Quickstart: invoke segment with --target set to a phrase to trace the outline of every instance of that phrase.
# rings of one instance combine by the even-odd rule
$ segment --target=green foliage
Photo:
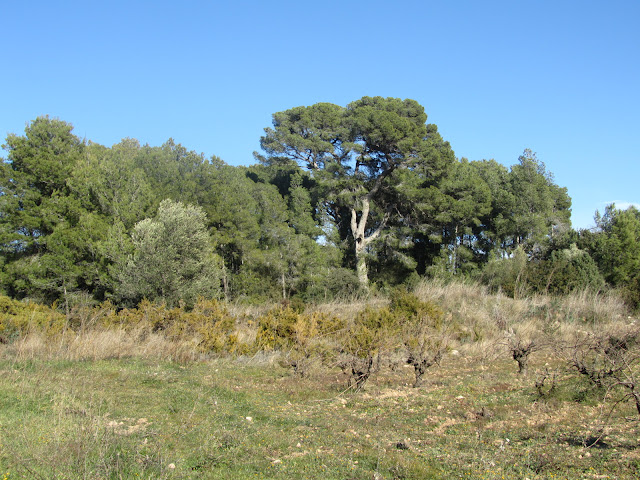
[[[510,185],[510,191],[513,196],[512,215],[505,219],[506,232],[513,245],[522,245],[528,253],[544,244],[549,235],[556,229],[569,227],[570,223],[570,210],[571,202],[566,188],[561,188],[554,184],[552,174],[546,170],[544,163],[538,160],[535,153],[527,149],[519,158],[519,163],[513,166],[509,175]]]
[[[504,258],[494,258],[490,260],[484,268],[480,275],[481,281],[487,285],[494,291],[502,291],[504,294],[514,298],[521,296],[527,292],[526,278],[527,260],[526,254],[522,248],[518,248],[512,257]]]
[[[306,290],[315,286],[340,260],[337,250],[333,246],[319,244],[314,240],[319,231],[310,227],[314,224],[310,204],[299,198],[296,208],[290,207],[293,190],[300,191],[303,187],[295,183],[303,180],[298,167],[255,167],[248,169],[217,165],[212,168],[208,177],[209,185],[201,200],[205,205],[217,251],[224,261],[223,287],[226,298],[241,298],[256,302],[290,298],[295,295],[305,295]]]
[[[109,148],[91,143],[86,150],[86,160],[78,165],[71,180],[73,187],[85,203],[91,205],[114,223],[120,223],[128,229],[132,228],[136,223],[152,215],[162,197],[157,198],[158,191],[153,189],[151,182],[156,175],[144,169],[140,162],[144,152],[137,140],[127,138]],[[161,166],[156,163],[156,169]]]
[[[7,161],[0,164],[0,183],[2,215],[0,219],[0,254],[5,258],[4,277],[7,294],[21,298],[27,296],[49,302],[63,297],[67,305],[69,292],[93,287],[101,273],[98,245],[106,233],[105,219],[91,211],[91,205],[84,202],[74,187],[74,175],[83,158],[87,146],[71,133],[73,128],[69,123],[47,117],[39,117],[26,127],[24,136],[9,135],[4,147],[9,153]]]
[[[352,270],[344,268],[331,268],[323,272],[317,272],[313,279],[304,290],[303,298],[308,301],[326,301],[336,299],[348,299],[357,296],[361,291],[360,284],[358,278]]]
[[[146,219],[135,225],[132,237],[135,252],[123,263],[117,265],[118,291],[120,298],[135,302],[143,298],[153,301],[165,302],[170,306],[175,306],[182,300],[188,305],[193,305],[198,297],[216,298],[220,291],[220,268],[206,229],[206,217],[201,208],[165,199],[160,205],[158,213],[154,219]]]
[[[638,303],[637,214],[622,215],[611,206],[600,219],[601,230],[560,245],[556,242],[569,228],[570,199],[536,155],[527,149],[510,170],[494,161],[456,161],[451,145],[443,140],[434,124],[428,124],[424,108],[412,99],[364,97],[343,107],[327,103],[295,108],[273,114],[273,124],[260,139],[265,156],[255,155],[262,165],[234,168],[216,157],[207,159],[170,139],[157,148],[127,137],[110,148],[77,138],[68,122],[39,116],[25,128],[24,135],[8,134],[4,147],[9,154],[0,167],[0,290],[12,297],[51,303],[58,300],[69,316],[74,298],[87,292],[97,303],[110,298],[119,307],[136,305],[144,297],[176,307],[182,300],[191,307],[199,296],[217,297],[219,286],[224,298],[258,302],[297,297],[314,302],[366,293],[371,279],[379,290],[402,284],[414,284],[420,276],[477,276],[512,294],[544,290],[560,293],[600,282],[587,257],[570,257],[553,251],[567,250],[573,241],[591,256],[608,283],[624,291],[630,304]],[[171,240],[158,216],[165,200],[201,210],[195,223],[199,234]],[[513,275],[513,262],[494,260],[515,257],[520,247],[528,257],[527,276]]]
[[[398,207],[402,196],[396,189],[402,178],[400,171],[422,172],[431,178],[453,159],[449,146],[442,141],[435,127],[425,125],[427,117],[422,106],[413,100],[376,97],[364,97],[343,108],[332,104],[322,103],[307,107],[300,107],[273,114],[273,128],[267,128],[260,144],[269,157],[260,159],[267,165],[295,161],[310,170],[324,195],[325,209],[339,234],[341,243],[349,249],[361,286],[368,289],[368,268],[366,264],[366,251],[387,227],[392,218],[402,220],[402,213]]]
[[[498,259],[492,259],[484,268],[479,276],[482,282],[491,287],[493,291],[501,291],[505,294],[514,298],[536,293],[555,295],[565,295],[575,291],[588,290],[595,293],[604,287],[604,280],[594,261],[586,251],[578,249],[574,243],[568,248],[551,251],[548,258],[538,259],[529,259],[522,248],[517,249],[513,257]]]
[[[566,249],[553,251],[550,258],[530,264],[527,276],[529,284],[534,291],[541,293],[548,293],[554,295],[568,294],[573,291],[588,290],[594,292],[601,290],[604,286],[605,282],[594,261],[586,251],[580,250],[573,243],[570,248]]]
[[[579,243],[580,247],[588,251],[595,261],[604,277],[609,284],[620,289],[625,296],[629,305],[633,308],[638,308],[640,299],[640,212],[632,207],[624,211],[616,209],[614,204],[608,206],[603,217],[596,211],[596,220],[598,224],[598,232],[580,231]]]
[[[440,257],[436,262],[441,264],[440,268],[449,275],[465,274],[475,269],[477,260],[474,252],[480,248],[478,244],[478,228],[482,223],[481,219],[490,213],[491,207],[491,193],[489,188],[478,172],[467,160],[463,158],[461,162],[454,163],[447,175],[440,184],[438,189],[430,189],[425,191],[425,197],[423,201],[430,205],[426,208],[430,210],[437,228],[431,236],[431,240],[435,241],[441,245]]]
[[[515,164],[509,170],[493,160],[470,163],[488,188],[490,192],[491,209],[478,216],[480,223],[473,227],[478,256],[486,261],[492,256],[499,257],[512,254],[517,248],[522,247],[528,255],[538,255],[547,248],[550,238],[569,228],[571,200],[566,189],[554,184],[553,176],[531,150],[526,149]]]

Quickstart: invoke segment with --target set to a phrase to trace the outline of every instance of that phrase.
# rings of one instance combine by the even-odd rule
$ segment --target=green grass
[[[0,474],[8,478],[51,479],[256,479],[389,479],[459,478],[468,479],[528,479],[637,478],[640,473],[638,421],[630,405],[622,404],[609,419],[600,394],[589,391],[586,385],[566,381],[547,399],[539,399],[533,384],[536,368],[548,359],[536,358],[528,378],[517,377],[515,363],[506,359],[484,365],[451,356],[440,367],[431,371],[425,388],[411,389],[412,371],[406,368],[377,375],[362,393],[344,392],[346,378],[338,371],[318,370],[308,379],[297,378],[289,371],[273,365],[253,365],[232,360],[218,360],[188,365],[137,360],[110,360],[90,362],[3,360],[0,364]],[[584,448],[583,441],[591,442],[605,423],[605,436],[591,448]],[[585,395],[574,395],[583,388]]]

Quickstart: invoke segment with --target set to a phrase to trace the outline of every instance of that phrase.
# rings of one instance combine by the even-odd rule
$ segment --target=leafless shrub
[[[414,367],[415,378],[414,387],[420,387],[424,381],[424,374],[426,373],[427,369],[434,365],[440,365],[440,363],[446,350],[446,345],[444,341],[439,344],[425,349],[422,347],[418,349],[418,353],[414,351],[409,353],[407,361],[408,364]]]
[[[560,342],[556,347],[562,356],[574,370],[588,379],[595,387],[605,390],[607,398],[613,396],[616,391],[621,392],[623,398],[617,402],[627,399],[632,400],[640,417],[640,329],[634,324],[626,325],[614,324],[586,330],[575,331],[571,340]]]
[[[529,356],[538,346],[535,340],[524,341],[516,337],[510,337],[510,348],[513,359],[518,363],[518,374],[524,375],[527,373]]]
[[[435,365],[439,365],[444,355],[450,347],[451,339],[448,331],[441,323],[438,317],[427,316],[415,319],[414,322],[404,329],[404,343],[407,353],[407,364],[413,366],[415,377],[414,387],[420,387],[424,381],[424,376],[428,369]]]
[[[506,333],[504,343],[512,357],[518,363],[518,374],[523,375],[527,374],[529,358],[531,354],[536,351],[542,349],[546,342],[536,323],[532,321],[512,325]]]

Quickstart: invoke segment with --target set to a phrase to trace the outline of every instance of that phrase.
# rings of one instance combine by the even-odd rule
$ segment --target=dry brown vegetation
[[[0,302],[0,333],[4,354],[21,358],[84,360],[136,357],[186,362],[222,354],[253,356],[264,350],[288,353],[293,346],[308,348],[315,335],[325,338],[332,333],[322,329],[322,325],[333,322],[331,329],[338,332],[338,338],[345,340],[353,335],[354,321],[365,311],[380,311],[390,306],[389,298],[379,297],[305,306],[305,310],[284,305],[246,306],[201,300],[191,311],[143,302],[137,309],[116,310],[108,303],[96,306],[78,305],[66,316],[54,308],[21,303],[5,298]],[[433,282],[422,282],[413,292],[419,301],[436,306],[442,313],[442,322],[446,327],[448,350],[465,357],[483,361],[505,355],[513,355],[513,349],[534,343],[532,350],[554,350],[550,343],[572,342],[579,333],[605,334],[626,331],[636,322],[616,295],[582,292],[559,298],[539,296],[531,298],[515,299],[502,295],[489,294],[486,288],[477,284]],[[402,334],[407,335],[408,325],[401,323],[393,333],[398,335],[397,341],[390,344],[387,353],[403,343]],[[312,317],[319,326],[293,326],[297,320]],[[265,341],[265,332],[261,330],[268,319],[275,338]],[[279,322],[290,322],[292,325],[275,325]],[[290,311],[289,319],[281,312]]]

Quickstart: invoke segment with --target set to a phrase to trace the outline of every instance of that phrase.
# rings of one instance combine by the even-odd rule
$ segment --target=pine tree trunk
[[[368,270],[366,262],[365,253],[365,244],[364,239],[356,239],[355,253],[356,257],[356,267],[358,279],[361,286],[366,290],[368,290],[369,281],[368,278]]]
[[[367,267],[365,255],[365,248],[368,242],[365,236],[365,229],[369,211],[369,201],[365,198],[362,202],[362,210],[359,220],[354,206],[351,210],[351,229],[355,244],[356,270],[359,281],[361,287],[368,291],[369,284]]]

